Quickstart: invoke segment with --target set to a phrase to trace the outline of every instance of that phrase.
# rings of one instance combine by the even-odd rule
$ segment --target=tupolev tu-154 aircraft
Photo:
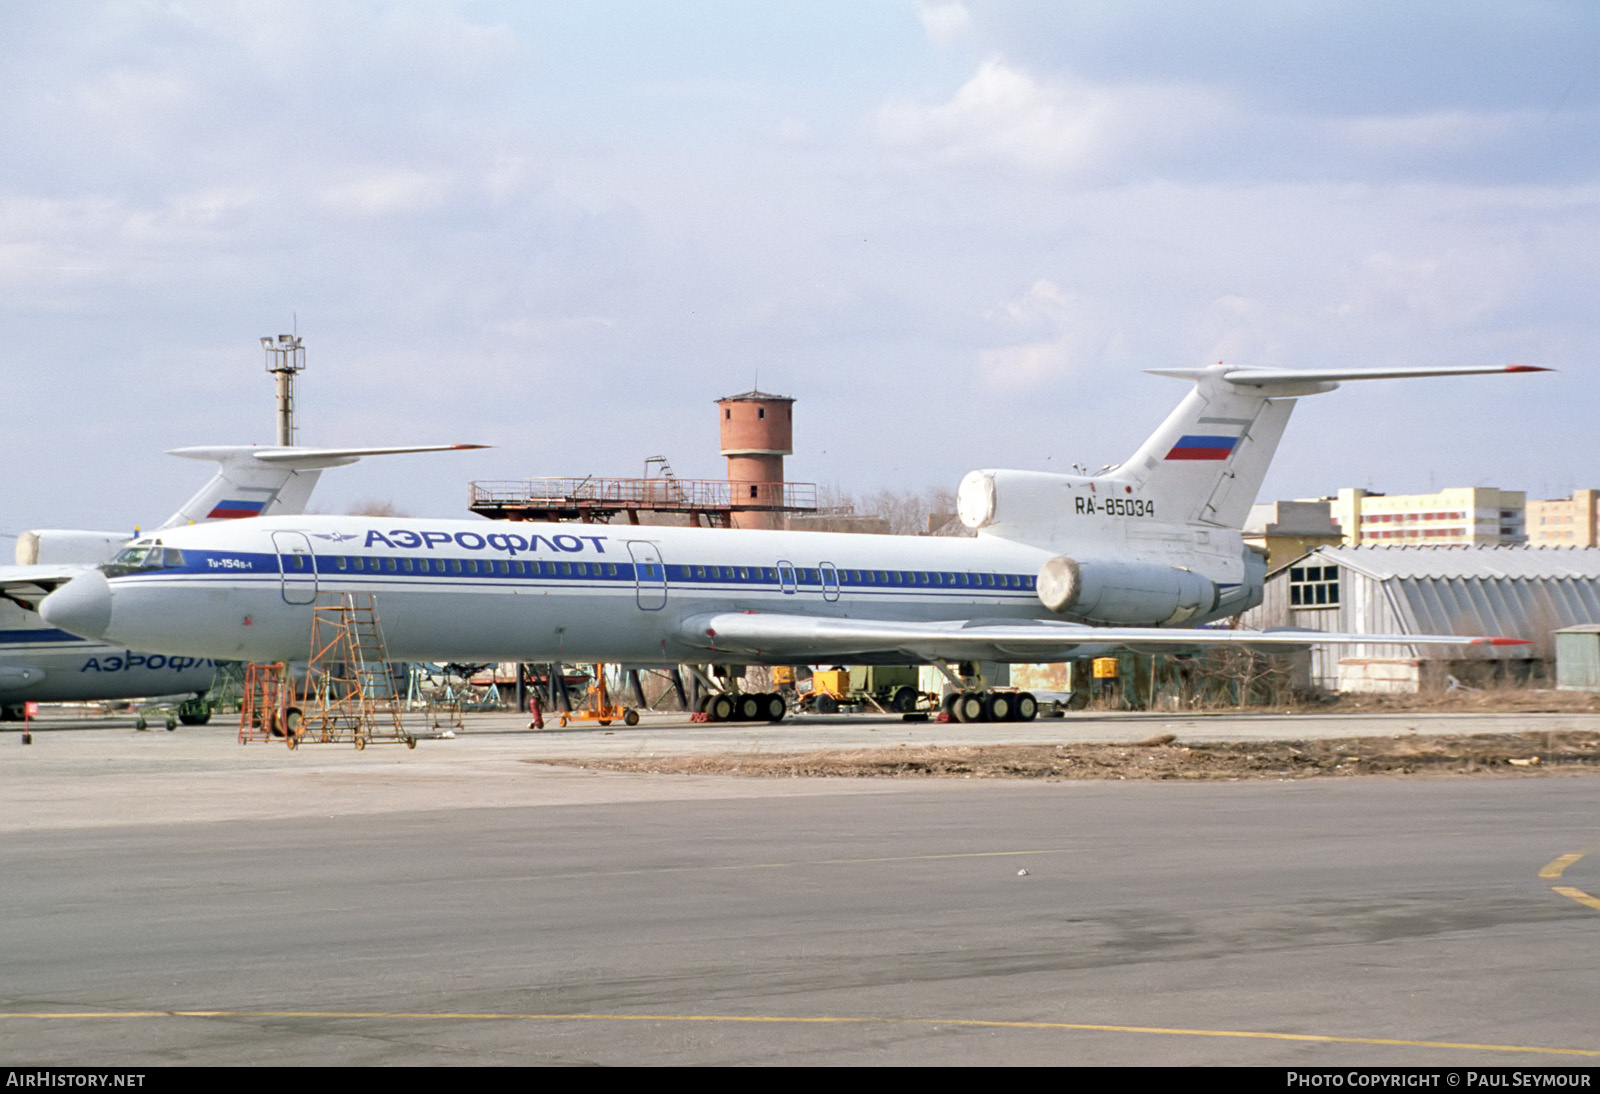
[[[88,641],[42,622],[34,609],[50,592],[82,573],[114,558],[133,537],[127,532],[50,529],[27,531],[19,536],[17,565],[0,566],[0,717],[18,716],[23,702],[87,701],[204,693],[212,683],[216,662],[208,655],[168,655],[122,644]],[[365,456],[477,448],[473,445],[432,445],[424,446],[345,448],[242,446],[180,447],[169,454],[218,464],[211,479],[156,530],[157,537],[178,526],[302,513],[324,469],[351,464]],[[192,705],[179,711],[185,722],[202,722],[206,715]]]
[[[951,662],[1076,660],[1118,647],[1177,652],[1224,644],[1298,649],[1315,643],[1502,644],[1519,639],[1444,635],[1384,636],[1204,628],[1261,602],[1265,558],[1243,543],[1240,530],[1297,399],[1355,380],[1542,371],[1532,365],[1289,370],[1219,366],[1151,371],[1193,384],[1184,400],[1126,462],[1091,476],[1012,470],[974,470],[960,483],[957,511],[976,538],[930,538],[808,532],[311,516],[168,529],[134,542],[110,564],[76,578],[42,602],[47,622],[76,634],[161,653],[268,661],[303,658],[319,593],[374,594],[390,656],[395,660],[601,662],[633,664],[933,663],[957,684]],[[760,696],[744,718],[781,717],[775,697]]]

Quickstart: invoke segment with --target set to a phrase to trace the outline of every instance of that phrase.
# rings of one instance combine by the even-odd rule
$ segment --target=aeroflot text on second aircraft
[[[113,673],[128,672],[138,669],[159,670],[165,668],[178,674],[192,667],[205,666],[217,667],[219,663],[213,659],[178,655],[144,654],[125,649],[121,655],[89,657],[80,668],[79,672]]]
[[[394,548],[415,549],[432,549],[451,543],[468,550],[494,550],[514,556],[520,552],[535,552],[542,543],[547,550],[566,552],[580,552],[584,550],[582,541],[586,540],[593,544],[596,552],[603,555],[606,536],[561,534],[550,536],[536,534],[526,537],[513,533],[492,533],[486,536],[470,531],[451,533],[436,531],[419,532],[400,529],[385,533],[375,530],[367,531],[364,547],[369,548],[378,545]]]

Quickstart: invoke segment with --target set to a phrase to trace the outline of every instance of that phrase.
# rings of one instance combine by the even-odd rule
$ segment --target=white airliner
[[[761,664],[832,662],[937,664],[955,683],[952,661],[1065,661],[1120,647],[1174,652],[1221,644],[1289,648],[1318,643],[1504,643],[1518,640],[1467,636],[1373,636],[1202,628],[1259,603],[1266,563],[1239,533],[1297,397],[1324,392],[1350,380],[1539,371],[1531,366],[1292,370],[1216,366],[1154,371],[1193,382],[1193,390],[1127,462],[1093,476],[982,469],[965,476],[958,494],[958,514],[976,538],[928,538],[826,533],[324,516],[274,517],[233,524],[175,528],[142,538],[106,566],[78,577],[42,602],[43,618],[66,631],[170,655],[273,661],[305,656],[313,604],[321,593],[373,593],[393,660]]]
[[[0,714],[16,717],[22,702],[86,701],[203,693],[211,685],[216,665],[209,655],[150,653],[135,645],[89,641],[43,622],[34,609],[50,592],[87,570],[113,559],[133,537],[126,531],[40,530],[21,533],[17,548],[17,565],[0,567]],[[180,448],[169,454],[216,462],[219,468],[208,483],[159,527],[156,536],[182,526],[302,513],[323,469],[354,463],[363,456],[479,447],[468,444],[406,447],[350,448],[223,446]],[[186,722],[205,719],[196,707],[180,713]]]

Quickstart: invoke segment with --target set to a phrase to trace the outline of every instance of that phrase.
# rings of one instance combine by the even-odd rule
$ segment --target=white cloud
[[[1102,154],[1105,103],[1086,93],[1075,96],[1063,89],[1047,88],[1022,71],[998,61],[989,61],[944,104],[925,105],[902,99],[887,104],[880,113],[880,131],[893,144],[947,161],[999,160],[1030,168],[1057,171],[1087,164]]]
[[[889,101],[879,112],[879,133],[890,144],[937,161],[962,164],[998,163],[1051,176],[1092,177],[1164,161],[1192,146],[1230,116],[1225,102],[1200,86],[1098,85],[1071,79],[1043,80],[1000,59],[989,59],[947,101],[930,105],[902,98]]]
[[[1206,344],[1205,359],[1233,364],[1252,364],[1277,360],[1281,352],[1276,326],[1284,320],[1258,299],[1243,295],[1229,294],[1216,299],[1201,315],[1200,324],[1201,335],[1197,341]]]
[[[613,330],[619,325],[616,317],[596,314],[552,317],[515,317],[493,324],[489,329],[522,342],[537,343],[548,341],[555,335],[568,335],[586,330]]]
[[[958,2],[925,2],[918,11],[925,32],[930,42],[937,46],[948,46],[966,37],[971,27],[971,15],[965,4]]]
[[[1373,157],[1413,156],[1421,154],[1460,153],[1489,149],[1498,143],[1512,137],[1536,119],[1527,112],[1478,112],[1453,110],[1400,116],[1357,116],[1331,120],[1321,127],[1325,135],[1350,154]]]
[[[1383,252],[1368,254],[1357,268],[1349,295],[1336,304],[1333,311],[1342,318],[1373,323],[1399,320],[1424,323],[1435,329],[1458,329],[1479,324],[1507,305],[1527,274],[1525,257],[1511,246],[1457,247],[1411,255]]]
[[[383,217],[424,212],[442,203],[449,188],[449,177],[443,174],[404,168],[373,171],[345,182],[325,188],[321,195],[321,203],[332,211],[366,217]]]
[[[133,139],[138,132],[128,132],[128,127],[142,128],[139,123],[151,116],[171,112],[183,106],[192,99],[194,89],[190,80],[166,71],[146,71],[130,67],[120,67],[104,73],[78,87],[74,96],[78,108],[104,126],[121,130],[123,137]]]
[[[1141,439],[1177,392],[1136,370],[1220,359],[1279,365],[1524,360],[1566,370],[1470,417],[1482,386],[1396,385],[1310,403],[1275,466],[1292,497],[1371,477],[1382,485],[1419,452],[1446,452],[1470,481],[1489,473],[1473,433],[1515,435],[1561,468],[1600,465],[1583,363],[1598,353],[1590,287],[1600,281],[1600,193],[1579,90],[1549,96],[1490,67],[1470,75],[1516,93],[1444,94],[1422,73],[1410,98],[1324,51],[1319,27],[1285,40],[1260,5],[1170,15],[1171,4],[856,4],[752,10],[741,39],[715,14],[624,20],[592,6],[349,2],[36,5],[1,44],[0,279],[10,352],[41,367],[10,377],[17,405],[46,405],[65,386],[79,397],[70,422],[18,420],[17,446],[70,450],[56,479],[19,480],[10,508],[19,522],[75,521],[69,478],[134,506],[163,446],[270,435],[270,399],[254,338],[298,320],[313,357],[304,392],[306,440],[336,442],[349,430],[419,439],[505,437],[486,468],[611,471],[655,450],[716,474],[715,438],[701,427],[709,398],[760,378],[800,397],[805,436],[794,473],[866,489],[955,478],[973,462],[1029,467],[1072,441],[1080,457],[1113,457]],[[423,399],[442,359],[465,371],[604,386],[622,429],[599,433],[521,400]],[[863,405],[946,413],[953,390],[976,441],[952,446],[947,431],[872,431]],[[406,477],[398,502],[419,513],[453,509],[463,471],[443,461]],[[1335,470],[1308,426],[1372,432]],[[97,447],[114,429],[117,459],[143,445],[108,490]],[[1373,33],[1342,15],[1343,41],[1367,44]],[[140,505],[162,517],[174,503],[164,492]],[[1448,49],[1428,63],[1465,69]],[[1181,31],[1208,33],[1203,51]]]
[[[979,351],[979,371],[988,384],[1007,389],[1031,388],[1078,369],[1093,359],[1107,341],[1106,329],[1091,302],[1080,294],[1064,291],[1052,282],[1041,278],[1022,295],[991,310],[985,317],[1012,337],[1035,335],[1027,340]]]

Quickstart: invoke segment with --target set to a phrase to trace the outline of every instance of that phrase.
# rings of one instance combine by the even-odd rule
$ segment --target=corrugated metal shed
[[[1600,690],[1600,626],[1586,625],[1561,629],[1556,634],[1557,688],[1565,690]]]
[[[1416,545],[1412,546],[1347,546],[1319,548],[1314,554],[1377,579],[1400,578],[1581,578],[1600,581],[1600,548],[1539,548],[1520,545]]]
[[[1600,548],[1534,548],[1523,546],[1322,547],[1268,575],[1263,604],[1243,616],[1247,627],[1292,626],[1353,633],[1502,635],[1531,639],[1533,646],[1462,649],[1445,647],[1382,645],[1315,649],[1312,656],[1312,678],[1320,687],[1337,687],[1339,658],[1421,658],[1425,660],[1550,660],[1553,653],[1551,633],[1563,627],[1600,622]],[[1337,604],[1295,603],[1305,598],[1306,576],[1322,570],[1324,585],[1338,588]]]

